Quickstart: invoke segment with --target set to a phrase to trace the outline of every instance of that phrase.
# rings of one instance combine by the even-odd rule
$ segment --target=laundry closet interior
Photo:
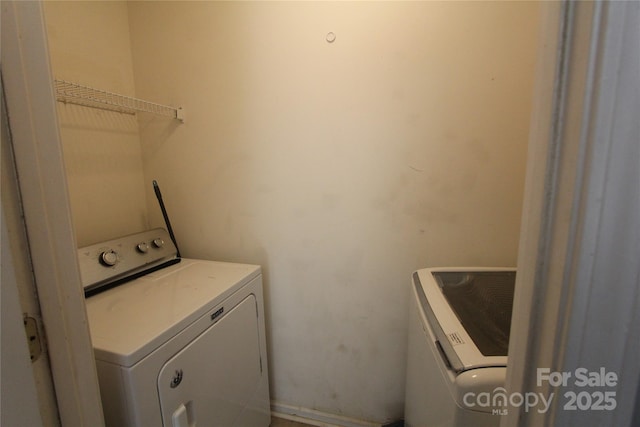
[[[384,423],[403,418],[409,295],[412,271],[431,266],[516,266],[540,9],[536,2],[442,1],[409,2],[79,1],[44,1],[51,67],[60,92],[65,82],[170,107],[168,114],[65,102],[58,92],[57,109],[77,244],[78,248],[165,225],[151,182],[158,181],[182,256],[189,258],[258,265],[262,272],[271,411],[357,423]]]

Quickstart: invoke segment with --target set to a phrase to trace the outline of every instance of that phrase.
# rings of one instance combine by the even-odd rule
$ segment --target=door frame
[[[75,236],[72,221],[60,137],[58,127],[42,5],[40,1],[2,1],[2,71],[17,171],[34,274],[46,335],[60,420],[63,426],[103,426],[104,424],[93,351],[90,339],[79,269],[77,261]]]
[[[530,135],[526,184],[509,352],[507,387],[509,393],[535,392],[554,399],[548,411],[524,410],[522,406],[510,408],[500,424],[504,427],[587,425],[631,426],[638,421],[640,362],[637,355],[640,350],[640,231],[640,93],[637,89],[640,65],[637,41],[640,37],[640,2],[590,2],[568,1],[564,2],[545,2],[539,69]],[[602,368],[618,377],[614,398],[615,410],[565,409],[570,393],[611,391],[608,387],[581,387],[577,385],[576,369],[584,367],[590,374]],[[539,368],[568,375],[566,386],[552,387],[549,381],[538,379]]]

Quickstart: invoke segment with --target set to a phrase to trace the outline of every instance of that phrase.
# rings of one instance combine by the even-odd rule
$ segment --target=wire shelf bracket
[[[134,114],[137,112],[145,112],[157,115],[174,118],[184,123],[186,116],[185,110],[181,107],[175,107],[159,104],[82,85],[59,79],[54,79],[54,87],[57,101],[90,107],[97,108],[129,114]]]

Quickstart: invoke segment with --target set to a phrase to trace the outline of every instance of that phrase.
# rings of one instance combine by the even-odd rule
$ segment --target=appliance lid
[[[506,366],[516,270],[512,268],[462,267],[453,268],[432,268],[420,270],[414,273],[414,282],[422,308],[438,340],[439,346],[455,372],[459,372],[476,368]]]
[[[196,260],[183,258],[181,263],[153,272],[122,285],[105,291],[86,299],[86,306],[91,336],[96,358],[123,366],[131,366],[172,338],[216,306],[221,303],[243,286],[261,274],[260,266],[254,265]]]
[[[484,356],[507,356],[508,349],[515,280],[515,271],[475,271],[471,272],[432,272],[450,306],[473,341]]]

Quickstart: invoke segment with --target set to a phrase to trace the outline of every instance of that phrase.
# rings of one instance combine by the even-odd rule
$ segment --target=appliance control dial
[[[159,248],[161,248],[164,244],[165,243],[163,239],[161,238],[155,238],[152,243],[153,243],[154,247]]]
[[[101,253],[99,259],[100,263],[104,265],[109,267],[114,266],[118,261],[117,253],[110,249],[106,250]]]
[[[148,244],[146,242],[142,242],[137,244],[136,249],[139,253],[147,253],[149,248]]]

